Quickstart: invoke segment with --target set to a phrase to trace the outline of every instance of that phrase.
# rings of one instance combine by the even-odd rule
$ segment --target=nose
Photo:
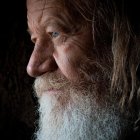
[[[34,77],[34,78],[43,74],[47,72],[51,72],[55,70],[56,68],[57,70],[57,65],[52,55],[52,49],[49,48],[51,47],[47,47],[39,45],[35,45],[34,49],[29,60],[27,67],[27,72],[29,76]]]

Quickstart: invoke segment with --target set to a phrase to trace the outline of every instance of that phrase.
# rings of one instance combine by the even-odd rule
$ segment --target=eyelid
[[[57,38],[60,34],[60,32],[55,31],[53,32],[48,32],[48,33],[51,37],[52,38]]]

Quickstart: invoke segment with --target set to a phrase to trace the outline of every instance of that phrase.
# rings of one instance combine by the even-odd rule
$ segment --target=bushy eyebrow
[[[26,31],[27,31],[31,36],[35,33],[40,34],[41,32],[40,31],[40,27],[38,26],[33,26],[34,27],[32,31],[32,26],[29,26],[28,24],[28,27]],[[36,32],[34,32],[34,31],[35,31]]]
[[[54,29],[59,29],[57,30],[64,32],[68,32],[69,28],[68,30],[68,27],[64,21],[58,17],[48,17],[50,18],[46,19],[43,25],[45,26],[43,27],[48,27],[51,26],[56,28]]]
[[[48,26],[55,25],[59,25],[60,23],[60,19],[56,17],[52,17],[54,16],[48,18],[44,21],[43,25],[47,27]],[[62,21],[61,20],[61,22],[62,22]]]

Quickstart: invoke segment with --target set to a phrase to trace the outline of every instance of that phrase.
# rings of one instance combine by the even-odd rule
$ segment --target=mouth
[[[56,89],[53,88],[46,90],[42,93],[53,95],[62,94],[63,90],[59,89]]]

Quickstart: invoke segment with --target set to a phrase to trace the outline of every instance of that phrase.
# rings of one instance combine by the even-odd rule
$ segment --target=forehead
[[[27,12],[28,20],[41,21],[43,22],[44,19],[45,21],[47,17],[56,17],[62,13],[64,13],[64,9],[65,9],[62,3],[63,3],[62,0],[27,0]]]
[[[39,9],[38,10],[43,8],[43,4],[44,5],[46,0],[27,0],[27,8],[28,10],[33,12],[35,9]]]
[[[27,10],[28,26],[29,28],[33,28],[35,27],[44,29],[50,25],[59,25],[56,27],[63,27],[64,30],[64,28],[67,30],[78,29],[79,27],[84,25],[88,23],[87,22],[76,9],[75,7],[71,6],[71,4],[66,0],[27,0]]]
[[[36,13],[37,12],[43,14],[43,12],[44,12],[49,9],[62,9],[64,3],[63,2],[65,1],[59,0],[27,0],[27,7],[28,13]]]

